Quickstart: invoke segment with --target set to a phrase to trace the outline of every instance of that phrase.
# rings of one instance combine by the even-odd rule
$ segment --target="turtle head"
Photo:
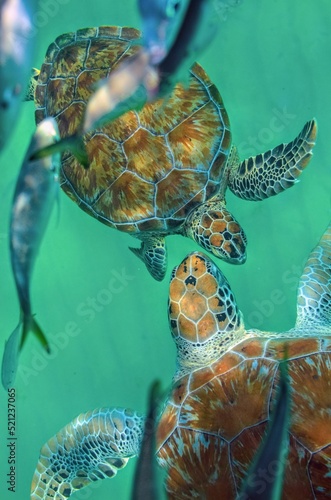
[[[245,332],[241,313],[238,309],[235,299],[228,282],[223,274],[207,256],[196,251],[188,256],[172,271],[169,294],[169,321],[171,330],[177,349],[177,373],[175,379],[191,371],[191,370],[208,366],[215,361],[225,352],[244,337]]]
[[[221,200],[209,200],[192,210],[186,221],[183,233],[194,240],[204,249],[210,252],[215,256],[227,262],[235,264],[243,264],[246,260],[246,246],[247,238],[242,228],[229,211],[225,207],[225,202]]]

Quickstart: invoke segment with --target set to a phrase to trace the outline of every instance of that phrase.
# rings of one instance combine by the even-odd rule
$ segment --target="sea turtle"
[[[272,411],[281,363],[286,355],[291,405],[289,436],[289,451],[286,465],[283,498],[321,499],[330,497],[331,486],[331,223],[316,248],[312,251],[300,280],[297,302],[297,318],[294,328],[279,333],[245,329],[244,322],[228,282],[220,270],[203,253],[192,253],[172,272],[169,300],[169,321],[173,339],[177,348],[177,367],[171,392],[161,412],[156,435],[158,461],[167,471],[166,488],[170,499],[234,499],[239,491],[247,470],[265,432]],[[101,408],[80,415],[49,440],[41,450],[39,461],[32,481],[31,500],[68,498],[76,490],[100,478],[111,477],[134,455],[139,453],[144,418],[133,411],[119,408]],[[254,478],[260,486],[277,472],[277,464],[271,463]]]
[[[192,238],[206,250],[229,262],[242,264],[245,260],[246,237],[239,224],[226,209],[225,192],[227,187],[242,199],[260,200],[276,194],[293,185],[310,160],[316,136],[316,124],[314,120],[307,122],[297,138],[287,144],[282,144],[271,150],[240,162],[235,147],[231,148],[231,134],[229,120],[220,94],[201,66],[195,63],[190,71],[188,87],[178,84],[167,98],[146,104],[139,112],[131,110],[112,122],[83,136],[90,167],[84,170],[70,151],[63,154],[60,180],[63,189],[83,210],[108,226],[131,234],[142,241],[140,248],[132,248],[133,252],[143,260],[154,278],[162,280],[166,271],[166,256],[165,235],[181,234]],[[49,115],[56,117],[62,139],[80,130],[87,101],[93,92],[94,85],[126,58],[139,50],[140,34],[138,30],[126,27],[103,26],[98,28],[89,28],[61,35],[49,47],[36,84],[35,97],[37,123]]]

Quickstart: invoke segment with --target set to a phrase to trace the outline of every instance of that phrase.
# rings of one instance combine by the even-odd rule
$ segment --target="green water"
[[[175,365],[175,352],[167,322],[167,299],[170,270],[189,252],[199,248],[192,241],[178,236],[168,238],[169,268],[164,283],[154,282],[141,263],[127,248],[135,242],[130,237],[107,228],[82,212],[61,191],[59,208],[55,209],[36,264],[32,288],[33,309],[49,337],[60,339],[62,332],[73,327],[75,335],[55,350],[52,358],[46,358],[35,340],[30,337],[19,361],[23,370],[17,378],[17,459],[16,494],[8,493],[6,482],[8,449],[4,440],[7,436],[7,394],[0,390],[0,480],[1,498],[28,500],[31,480],[41,447],[45,441],[79,413],[101,406],[125,406],[144,411],[147,390],[152,379],[160,378],[165,386],[169,386]],[[330,56],[331,52],[331,4],[329,0],[269,0],[245,0],[243,4],[232,11],[226,22],[221,21],[217,38],[199,61],[220,89],[231,120],[234,140],[242,156],[258,153],[294,138],[306,121],[314,116],[318,119],[319,132],[313,160],[296,186],[274,198],[258,203],[241,201],[228,193],[228,206],[243,226],[249,239],[247,264],[237,267],[218,262],[230,282],[248,326],[276,330],[289,329],[295,322],[296,284],[304,261],[331,219],[331,162],[329,157],[331,96]],[[18,304],[9,262],[7,229],[12,196],[18,171],[34,125],[34,103],[26,103],[15,133],[1,159],[0,202],[0,305],[2,341],[12,332],[18,321]],[[38,48],[34,66],[40,66],[47,47],[59,34],[85,27],[112,24],[140,26],[134,0],[111,1],[53,0],[59,8],[52,15],[41,16],[45,24],[38,28]],[[129,499],[134,460],[112,480],[101,482],[98,487],[76,495],[77,499]],[[115,272],[127,276],[119,285],[119,293],[111,295],[105,291]],[[88,299],[95,299],[99,310],[85,315]],[[214,0],[216,11],[221,8],[223,2]],[[45,1],[40,1],[40,10],[46,12]]]

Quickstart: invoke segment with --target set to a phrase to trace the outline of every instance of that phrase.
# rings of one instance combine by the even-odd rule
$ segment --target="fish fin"
[[[36,151],[30,156],[29,160],[33,161],[61,152],[68,150],[73,154],[78,161],[85,169],[89,168],[89,164],[86,149],[82,137],[77,134],[73,134],[73,135],[62,139],[55,143],[40,149]]]
[[[56,190],[55,197],[56,212],[55,219],[55,226],[57,229],[58,225],[59,227],[61,210],[60,197],[60,186],[58,181],[57,184],[58,185]]]
[[[71,142],[72,141],[68,141],[68,137],[59,141],[42,148],[36,151],[30,156],[29,161],[33,161],[38,160],[63,151],[67,149],[70,149],[69,146]]]
[[[152,384],[149,392],[148,411],[144,426],[144,431],[140,448],[139,458],[136,465],[131,496],[131,500],[159,500],[156,461],[156,437],[155,439],[159,411],[158,407],[161,399],[161,384],[159,380],[155,380]]]
[[[152,418],[155,413],[157,407],[159,403],[159,401],[162,397],[163,392],[162,390],[162,386],[160,380],[156,379],[151,385],[149,395],[149,411],[148,416]]]
[[[56,200],[55,198],[56,206],[56,226],[58,226],[60,222],[60,215],[61,211],[60,198],[59,193],[60,195],[60,189],[58,189],[56,193]]]
[[[20,346],[20,350],[21,350],[26,340],[27,336],[30,331],[35,334],[37,338],[40,342],[46,351],[46,352],[50,353],[50,348],[46,337],[41,328],[37,322],[34,318],[34,316],[29,316],[31,317],[24,317],[23,320],[23,329],[21,341]]]
[[[83,167],[84,169],[88,169],[89,167],[89,162],[86,150],[85,144],[83,140],[82,136],[76,136],[71,149],[72,154],[73,154],[78,161]]]
[[[2,359],[1,374],[2,385],[6,390],[13,386],[16,375],[18,363],[20,341],[22,334],[22,322],[20,322],[5,343],[5,345]]]

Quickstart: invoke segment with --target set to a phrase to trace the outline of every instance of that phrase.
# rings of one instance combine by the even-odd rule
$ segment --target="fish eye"
[[[181,1],[179,0],[175,1],[173,3],[173,8],[175,11],[176,13],[179,9],[179,8]]]
[[[7,88],[4,93],[0,102],[0,109],[5,111],[9,109],[13,98],[15,99],[20,95],[22,90],[22,86],[20,84],[16,84],[11,88]]]
[[[5,99],[4,98],[1,102],[0,100],[0,109],[5,110],[7,110],[9,107],[9,101]]]
[[[169,1],[166,8],[166,13],[169,18],[171,18],[175,16],[179,9],[182,2],[182,0],[169,0]]]

